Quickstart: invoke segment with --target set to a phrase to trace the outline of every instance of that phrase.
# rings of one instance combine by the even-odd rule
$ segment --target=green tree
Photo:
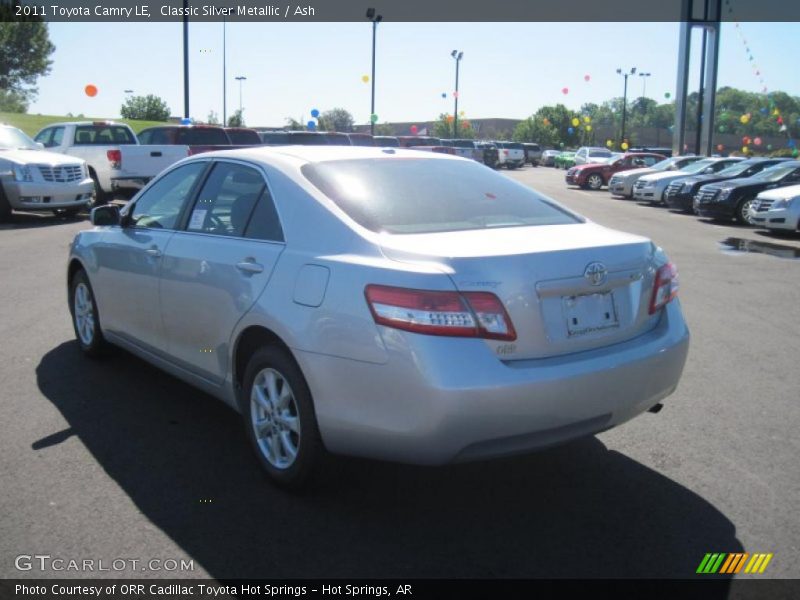
[[[243,127],[245,126],[243,114],[242,110],[238,109],[228,118],[227,126],[232,127]]]
[[[382,124],[375,124],[374,131],[375,135],[387,136],[391,136],[395,135],[394,131],[395,131],[394,127],[388,123],[384,123]]]
[[[146,96],[134,96],[128,97],[121,108],[120,113],[123,118],[136,120],[167,121],[170,116],[170,110],[165,101],[157,96],[151,94]]]
[[[26,98],[18,92],[11,90],[0,90],[0,112],[23,113],[27,111],[28,104]]]
[[[18,101],[22,99],[27,109],[27,102],[35,98],[37,90],[34,85],[38,77],[49,74],[52,63],[50,57],[56,48],[50,41],[47,25],[37,18],[28,19],[24,21],[15,21],[13,8],[19,2],[11,2],[10,6],[3,3],[0,19],[0,91],[6,99],[9,94]]]
[[[355,121],[351,113],[345,109],[341,108],[334,108],[321,114],[318,119],[318,129],[324,131],[348,132],[352,132]]]
[[[211,110],[208,115],[206,120],[207,124],[212,125],[219,125],[220,123],[219,117],[215,110]]]
[[[292,117],[286,117],[285,121],[289,130],[298,131],[306,129],[306,125],[297,120]]]

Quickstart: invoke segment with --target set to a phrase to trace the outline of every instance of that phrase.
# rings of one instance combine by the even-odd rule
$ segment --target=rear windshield
[[[399,142],[397,138],[389,136],[382,137],[374,137],[374,145],[382,147],[399,147]]]
[[[612,155],[611,151],[600,149],[590,149],[588,152],[588,156],[595,157],[611,157]]]
[[[280,145],[289,144],[289,135],[285,132],[262,132],[259,134],[263,143],[271,145]]]
[[[331,161],[308,164],[301,168],[305,177],[355,221],[371,231],[395,234],[409,234],[526,226],[578,223],[579,219],[535,191],[475,162],[450,160],[405,158],[401,159],[364,159]]]
[[[255,130],[227,130],[228,136],[232,144],[241,145],[258,145],[262,144],[261,138]]]
[[[420,137],[415,137],[411,138],[400,138],[400,145],[403,147],[426,146],[438,146],[442,145],[440,138]]]
[[[367,146],[371,147],[375,145],[375,143],[372,137],[368,135],[349,135],[351,145],[356,146]]]
[[[122,126],[104,125],[84,125],[76,127],[74,145],[129,145],[136,144],[137,142],[130,130],[126,127]]]
[[[341,133],[325,133],[321,135],[327,140],[327,144],[332,145],[337,145],[350,146],[351,144],[349,137],[345,134]]]
[[[185,127],[176,129],[176,143],[179,145],[230,145],[230,141],[225,131],[220,128]]]
[[[455,139],[457,140],[452,140],[452,144],[454,147],[467,148],[474,148],[475,144],[473,140],[469,140]]]
[[[522,144],[520,143],[509,142],[504,144],[504,148],[509,149],[514,149],[523,150],[524,148]]]
[[[316,133],[306,132],[288,132],[289,144],[308,145],[328,145],[328,143],[324,136]]]

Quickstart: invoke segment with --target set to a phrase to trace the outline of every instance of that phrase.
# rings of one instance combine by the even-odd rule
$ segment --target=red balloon
[[[410,130],[412,134],[416,134],[418,130],[418,128],[416,125],[412,125],[410,128]]]
[[[724,148],[724,145],[722,144],[718,144],[716,148],[717,148],[717,150],[721,152]]]
[[[93,97],[97,95],[98,91],[97,87],[95,85],[89,84],[85,86],[85,94],[90,97]]]
[[[568,94],[569,90],[567,87],[565,87],[561,90],[564,95]]]

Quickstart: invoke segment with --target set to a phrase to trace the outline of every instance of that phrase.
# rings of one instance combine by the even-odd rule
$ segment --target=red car
[[[621,171],[652,166],[668,157],[660,154],[643,152],[629,152],[616,159],[606,163],[592,163],[574,166],[568,170],[565,177],[567,185],[573,185],[598,191],[602,186],[607,185],[612,175]]]

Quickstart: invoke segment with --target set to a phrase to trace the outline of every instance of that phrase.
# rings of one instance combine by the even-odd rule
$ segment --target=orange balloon
[[[98,90],[96,86],[92,84],[89,84],[85,86],[85,92],[87,96],[92,97],[96,96],[98,92]]]

